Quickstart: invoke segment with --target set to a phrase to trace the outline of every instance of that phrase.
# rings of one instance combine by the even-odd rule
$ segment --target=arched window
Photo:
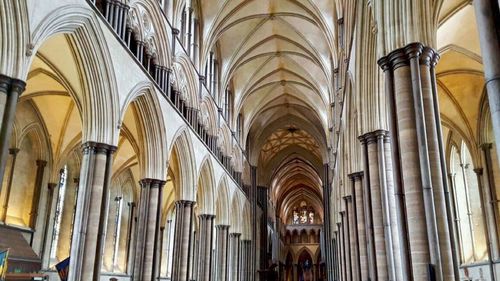
[[[219,75],[219,67],[217,55],[217,54],[214,47],[209,55],[205,64],[205,84],[208,90],[214,98],[215,100],[217,96]]]
[[[185,5],[181,16],[180,31],[180,40],[187,54],[191,59],[194,65],[197,65],[199,51],[200,23],[199,14],[196,1],[190,1],[190,6]]]
[[[455,232],[459,246],[461,263],[466,264],[485,260],[488,258],[485,231],[482,210],[480,191],[477,177],[475,174],[470,152],[466,144],[462,141],[460,145],[460,149],[455,145],[451,145],[450,158],[450,183],[454,208],[455,224]]]
[[[236,123],[236,130],[237,138],[240,143],[243,143],[243,124],[244,118],[243,120],[243,115],[240,113],[237,118]]]
[[[224,117],[229,125],[231,123],[233,112],[233,95],[231,90],[227,88],[226,89],[224,94],[223,107],[223,111]]]
[[[65,199],[66,186],[68,171],[67,166],[64,166],[60,171],[59,181],[58,185],[59,187],[59,191],[57,196],[56,207],[52,237],[51,241],[52,241],[50,249],[50,257],[51,261],[57,261],[56,252],[58,248],[59,239],[61,227],[62,218]],[[59,259],[63,259],[60,256]]]

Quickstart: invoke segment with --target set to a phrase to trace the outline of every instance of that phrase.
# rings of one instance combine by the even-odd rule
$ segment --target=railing
[[[153,80],[160,90],[163,96],[176,108],[180,115],[184,118],[208,149],[222,165],[244,193],[248,196],[249,187],[243,186],[242,180],[242,172],[235,171],[231,163],[231,157],[223,154],[221,150],[217,145],[218,136],[210,135],[205,127],[201,122],[198,110],[187,105],[186,101],[182,99],[180,93],[176,90],[171,82],[171,70],[164,66],[158,65],[154,57],[149,54],[144,42],[137,40],[133,30],[128,24],[127,20],[129,6],[117,0],[88,0],[103,17],[115,33],[117,37],[136,59],[151,80]],[[241,155],[245,156],[238,141],[238,145],[241,150]]]

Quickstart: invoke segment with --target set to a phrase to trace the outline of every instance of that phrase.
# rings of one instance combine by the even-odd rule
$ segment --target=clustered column
[[[241,240],[240,245],[241,249],[240,262],[239,281],[250,281],[250,273],[251,259],[250,261],[251,255],[250,257],[251,251],[251,241],[249,240]]]
[[[355,244],[354,247],[355,259],[352,263],[356,265],[355,268],[357,269],[354,273],[354,280],[368,280],[369,273],[368,266],[367,246],[366,235],[365,214],[364,210],[363,177],[363,172],[358,172],[349,175],[353,186],[352,202],[353,206],[353,219],[356,221],[353,224],[353,229],[357,235],[352,236]]]
[[[3,214],[1,218],[1,221],[5,223],[6,222],[9,205],[10,196],[12,185],[15,168],[16,164],[17,154],[21,151],[17,148],[10,148],[9,150],[9,154],[10,154],[12,159],[11,161],[11,165],[7,181],[6,194],[4,201],[3,210]]]
[[[363,145],[364,165],[364,171],[366,176],[364,178],[365,187],[364,192],[365,219],[368,223],[369,227],[366,233],[368,242],[367,250],[370,257],[369,262],[370,269],[369,273],[372,278],[375,278],[375,273],[378,279],[387,280],[399,280],[403,279],[402,261],[398,254],[401,252],[401,242],[398,224],[398,220],[391,157],[391,150],[389,132],[382,130],[378,130],[365,134],[359,137]]]
[[[228,252],[229,225],[217,225],[216,228],[217,234],[216,243],[217,247],[216,254],[216,270],[215,281],[224,281],[228,280],[228,268],[227,264]]]
[[[229,236],[229,276],[228,280],[231,281],[237,281],[238,279],[238,272],[240,248],[240,238],[241,234],[239,233],[230,233]]]
[[[398,149],[393,155],[392,160],[394,167],[398,172],[394,177],[394,182],[401,184],[400,188],[404,195],[405,217],[407,228],[406,232],[409,248],[407,252],[401,251],[403,257],[408,256],[411,262],[410,267],[414,279],[454,280],[454,274],[449,231],[444,196],[443,180],[444,168],[441,162],[443,150],[438,140],[439,136],[439,115],[436,85],[434,73],[434,67],[439,56],[434,50],[419,43],[412,43],[405,47],[394,51],[387,56],[379,60],[379,64],[384,71],[386,78],[386,90],[389,101],[389,106],[391,130],[393,137],[393,149]]]
[[[78,200],[73,228],[73,235],[71,245],[69,276],[68,280],[99,280],[101,266],[104,247],[104,241],[106,228],[108,197],[113,153],[116,151],[116,147],[106,144],[93,142],[88,142],[83,145],[83,154],[80,175],[80,187],[78,190]]]
[[[211,270],[212,266],[212,248],[214,221],[215,216],[208,214],[203,214],[199,216],[200,230],[199,229],[198,257],[198,267],[197,281],[210,281],[212,274]]]
[[[331,231],[331,219],[329,215],[326,215],[324,219],[323,231],[324,235],[324,240],[325,256],[327,276],[327,280],[333,280],[335,275],[339,274],[337,268],[335,267],[337,263],[332,262],[335,260],[334,254],[334,250],[332,245],[333,239]],[[331,187],[330,189],[329,173],[330,169],[327,163],[323,165],[323,175],[322,179],[323,185],[323,202],[324,214],[330,214],[330,208],[331,206],[330,201]]]
[[[38,216],[38,212],[41,192],[45,168],[47,164],[47,161],[43,160],[36,160],[37,168],[34,187],[34,192],[31,205],[30,220],[29,226],[33,229],[35,229]]]
[[[159,220],[161,208],[162,189],[165,182],[157,179],[144,179],[140,181],[141,189],[141,195],[140,199],[135,241],[136,249],[134,263],[133,280],[155,280],[159,275],[159,244],[160,237]]]
[[[172,281],[188,281],[190,250],[191,241],[190,241],[192,229],[193,209],[195,202],[184,200],[180,200],[175,203],[175,210],[176,214],[175,225],[172,261]]]
[[[17,79],[8,77],[0,74],[0,121],[1,119],[0,128],[0,172],[0,183],[3,183],[3,178],[8,156],[8,149],[11,138],[17,104],[20,94],[25,91],[26,84],[25,82]],[[0,186],[0,192],[2,187]]]

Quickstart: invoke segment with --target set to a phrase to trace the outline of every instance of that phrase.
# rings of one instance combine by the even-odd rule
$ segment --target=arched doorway
[[[313,260],[311,256],[308,251],[304,249],[299,256],[297,264],[297,279],[295,280],[302,281],[313,281],[314,279]]]

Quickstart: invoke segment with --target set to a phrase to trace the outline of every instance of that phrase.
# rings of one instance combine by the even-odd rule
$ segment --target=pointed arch
[[[242,215],[240,219],[240,220],[243,225],[241,232],[245,239],[251,239],[252,235],[251,233],[252,229],[251,224],[251,215],[250,204],[248,200],[245,200],[243,206],[242,211]]]
[[[245,222],[246,221],[242,220],[242,215],[244,216],[243,210],[241,206],[241,201],[240,197],[238,193],[234,193],[233,197],[231,201],[231,214],[230,218],[231,232],[240,233],[244,236],[245,236],[246,226],[245,227]],[[251,236],[246,236],[249,237]]]
[[[173,69],[174,75],[176,79],[174,82],[174,86],[178,89],[181,94],[182,99],[186,101],[187,105],[196,109],[199,109],[200,102],[199,99],[199,82],[194,80],[198,76],[193,67],[191,60],[188,56],[183,53],[178,53],[180,54],[175,54],[175,59],[173,63]]]
[[[32,49],[28,51],[30,55],[26,59],[24,71],[22,78],[26,78],[32,62],[34,58],[33,54],[51,37],[57,34],[68,34],[70,44],[74,46],[73,50],[79,50],[76,54],[78,63],[77,68],[82,77],[82,93],[71,93],[82,116],[83,142],[90,141],[111,144],[117,143],[115,130],[119,115],[119,103],[117,85],[115,74],[112,70],[113,65],[106,40],[95,12],[91,9],[76,5],[65,5],[49,13],[44,19],[34,30],[32,34]]]
[[[170,149],[169,165],[176,166],[176,174],[175,183],[177,188],[176,192],[179,196],[175,196],[180,200],[186,200],[195,201],[196,189],[194,180],[197,178],[195,172],[193,147],[190,135],[186,126],[184,126],[178,130],[173,139],[173,144]],[[176,162],[178,163],[171,163]]]
[[[198,177],[197,192],[197,204],[200,214],[215,214],[214,198],[215,188],[215,182],[214,175],[213,166],[210,155],[206,155],[202,163]]]
[[[125,103],[121,110],[120,123],[121,125],[126,112],[132,101],[136,107],[142,135],[143,139],[138,141],[141,145],[141,152],[139,156],[139,163],[141,170],[141,178],[152,178],[164,180],[166,178],[167,160],[167,156],[165,148],[167,145],[166,129],[157,94],[156,94],[154,85],[150,81],[137,84],[130,92],[127,96]]]
[[[0,65],[0,73],[9,76],[24,80],[29,69],[23,64],[26,57],[27,50],[25,49],[31,44],[28,44],[30,39],[29,22],[27,1],[1,1],[0,6],[0,61],[2,62]]]
[[[225,174],[220,180],[218,184],[216,202],[216,224],[221,224],[230,225],[230,216],[229,218],[230,211],[229,207],[230,197],[228,186],[228,180]],[[234,210],[233,208],[230,209]]]
[[[210,98],[207,96],[205,96],[202,101],[200,105],[200,111],[202,123],[205,127],[207,130],[208,134],[212,135],[216,135],[217,129],[217,110],[213,102],[211,102]]]
[[[141,17],[142,21],[141,24],[144,28],[141,33],[143,40],[148,44],[154,46],[154,51],[156,51],[156,56],[158,64],[169,67],[172,65],[171,56],[170,44],[167,43],[171,41],[166,31],[170,29],[165,21],[164,17],[161,13],[160,8],[156,2],[151,0],[142,0],[140,1],[133,1],[129,4],[132,9],[137,8],[141,10]],[[153,28],[150,30],[146,25],[149,25]]]

